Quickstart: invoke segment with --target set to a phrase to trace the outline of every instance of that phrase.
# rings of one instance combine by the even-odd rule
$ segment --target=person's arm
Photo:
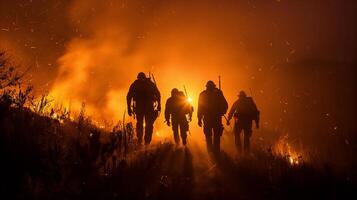
[[[131,85],[127,94],[126,101],[127,99],[127,108],[129,116],[131,116],[132,112],[133,112],[131,106],[131,102],[134,95],[134,83],[132,84]]]
[[[255,119],[254,120],[256,125],[256,129],[257,127],[259,130],[260,123],[260,112],[257,107],[254,101],[252,100],[253,105],[256,111]]]
[[[257,114],[257,116],[255,120],[257,130],[258,128],[259,130],[260,124],[260,112],[258,109]]]
[[[198,125],[201,126],[202,126],[203,113],[205,108],[204,107],[204,95],[202,92],[199,96],[198,103],[197,113],[198,121]]]
[[[171,105],[170,100],[169,98],[166,102],[165,107],[165,119],[168,126],[170,126],[170,121],[171,109]]]
[[[192,121],[192,117],[194,109],[193,106],[190,105],[189,119],[189,121]]]
[[[157,87],[158,86],[154,85],[155,95],[157,99],[157,104],[158,102],[157,109],[159,111],[161,111],[161,96],[160,92]]]
[[[220,105],[219,105],[221,110],[219,111],[222,113],[220,113],[222,116],[225,115],[228,109],[228,103],[224,96],[222,91],[218,89],[217,88],[218,95],[217,93],[217,98],[221,99],[219,101]]]
[[[237,105],[238,105],[237,101],[235,102],[234,103],[231,108],[228,115],[228,120],[229,122],[232,118],[237,109]]]
[[[222,114],[223,115],[225,115],[228,109],[228,103],[226,99],[223,94],[223,92],[221,92],[222,98],[224,99],[222,99],[224,111]]]

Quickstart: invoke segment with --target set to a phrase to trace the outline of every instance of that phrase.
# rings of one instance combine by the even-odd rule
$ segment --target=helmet
[[[206,88],[216,88],[216,86],[214,82],[210,80],[206,83]]]
[[[139,74],[138,72],[137,79],[145,79],[146,77],[146,76],[144,72],[140,72]]]
[[[173,88],[171,91],[171,96],[176,96],[179,92],[180,91],[176,88]]]
[[[243,91],[240,91],[238,96],[241,97],[246,97],[247,96],[245,92],[246,91],[241,90]]]

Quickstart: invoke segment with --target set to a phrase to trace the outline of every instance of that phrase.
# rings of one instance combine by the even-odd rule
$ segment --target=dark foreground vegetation
[[[270,151],[254,150],[254,156],[237,159],[233,159],[225,153],[209,157],[210,163],[206,165],[198,164],[194,159],[202,159],[204,152],[193,155],[191,147],[185,148],[177,148],[169,142],[155,145],[148,149],[139,148],[134,145],[135,140],[128,136],[122,137],[122,129],[107,133],[89,124],[70,121],[61,121],[47,117],[41,116],[25,108],[19,108],[7,107],[1,103],[0,127],[1,133],[0,138],[1,175],[1,195],[7,199],[298,199],[302,198],[335,199],[346,198],[351,195],[356,196],[356,175],[345,177],[352,172],[342,173],[337,172],[327,164],[323,165],[315,165],[311,163],[301,163],[292,166],[286,158],[274,155]]]

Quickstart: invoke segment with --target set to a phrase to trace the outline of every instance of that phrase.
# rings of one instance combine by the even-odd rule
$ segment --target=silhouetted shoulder
[[[135,80],[131,85],[130,88],[134,88],[138,86],[140,83],[140,81],[139,80]]]
[[[249,103],[254,105],[255,107],[255,103],[252,97],[247,97],[246,99]]]
[[[154,86],[155,85],[153,81],[151,81],[148,77],[145,81],[146,84],[151,84],[149,85]]]
[[[207,91],[206,90],[202,91],[199,95],[199,98],[202,98],[207,95]]]
[[[223,94],[222,90],[221,90],[217,88],[213,91],[216,93],[223,96]]]
[[[169,97],[166,102],[166,104],[172,104],[173,100],[173,97]]]
[[[203,90],[200,94],[201,95],[203,95],[207,93],[207,90]]]
[[[134,84],[138,84],[144,81],[140,80],[136,80],[132,83]]]

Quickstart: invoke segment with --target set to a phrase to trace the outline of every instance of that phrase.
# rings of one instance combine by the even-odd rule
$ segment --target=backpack
[[[134,90],[135,90],[133,98],[135,102],[140,101],[149,101],[153,102],[158,100],[158,98],[156,94],[156,88],[155,84],[148,79],[149,80],[141,81],[135,81],[134,84]]]
[[[237,112],[235,112],[239,115],[235,117],[252,119],[257,119],[259,115],[259,112],[256,106],[256,105],[251,97],[246,97],[246,98],[238,100],[238,105]]]

